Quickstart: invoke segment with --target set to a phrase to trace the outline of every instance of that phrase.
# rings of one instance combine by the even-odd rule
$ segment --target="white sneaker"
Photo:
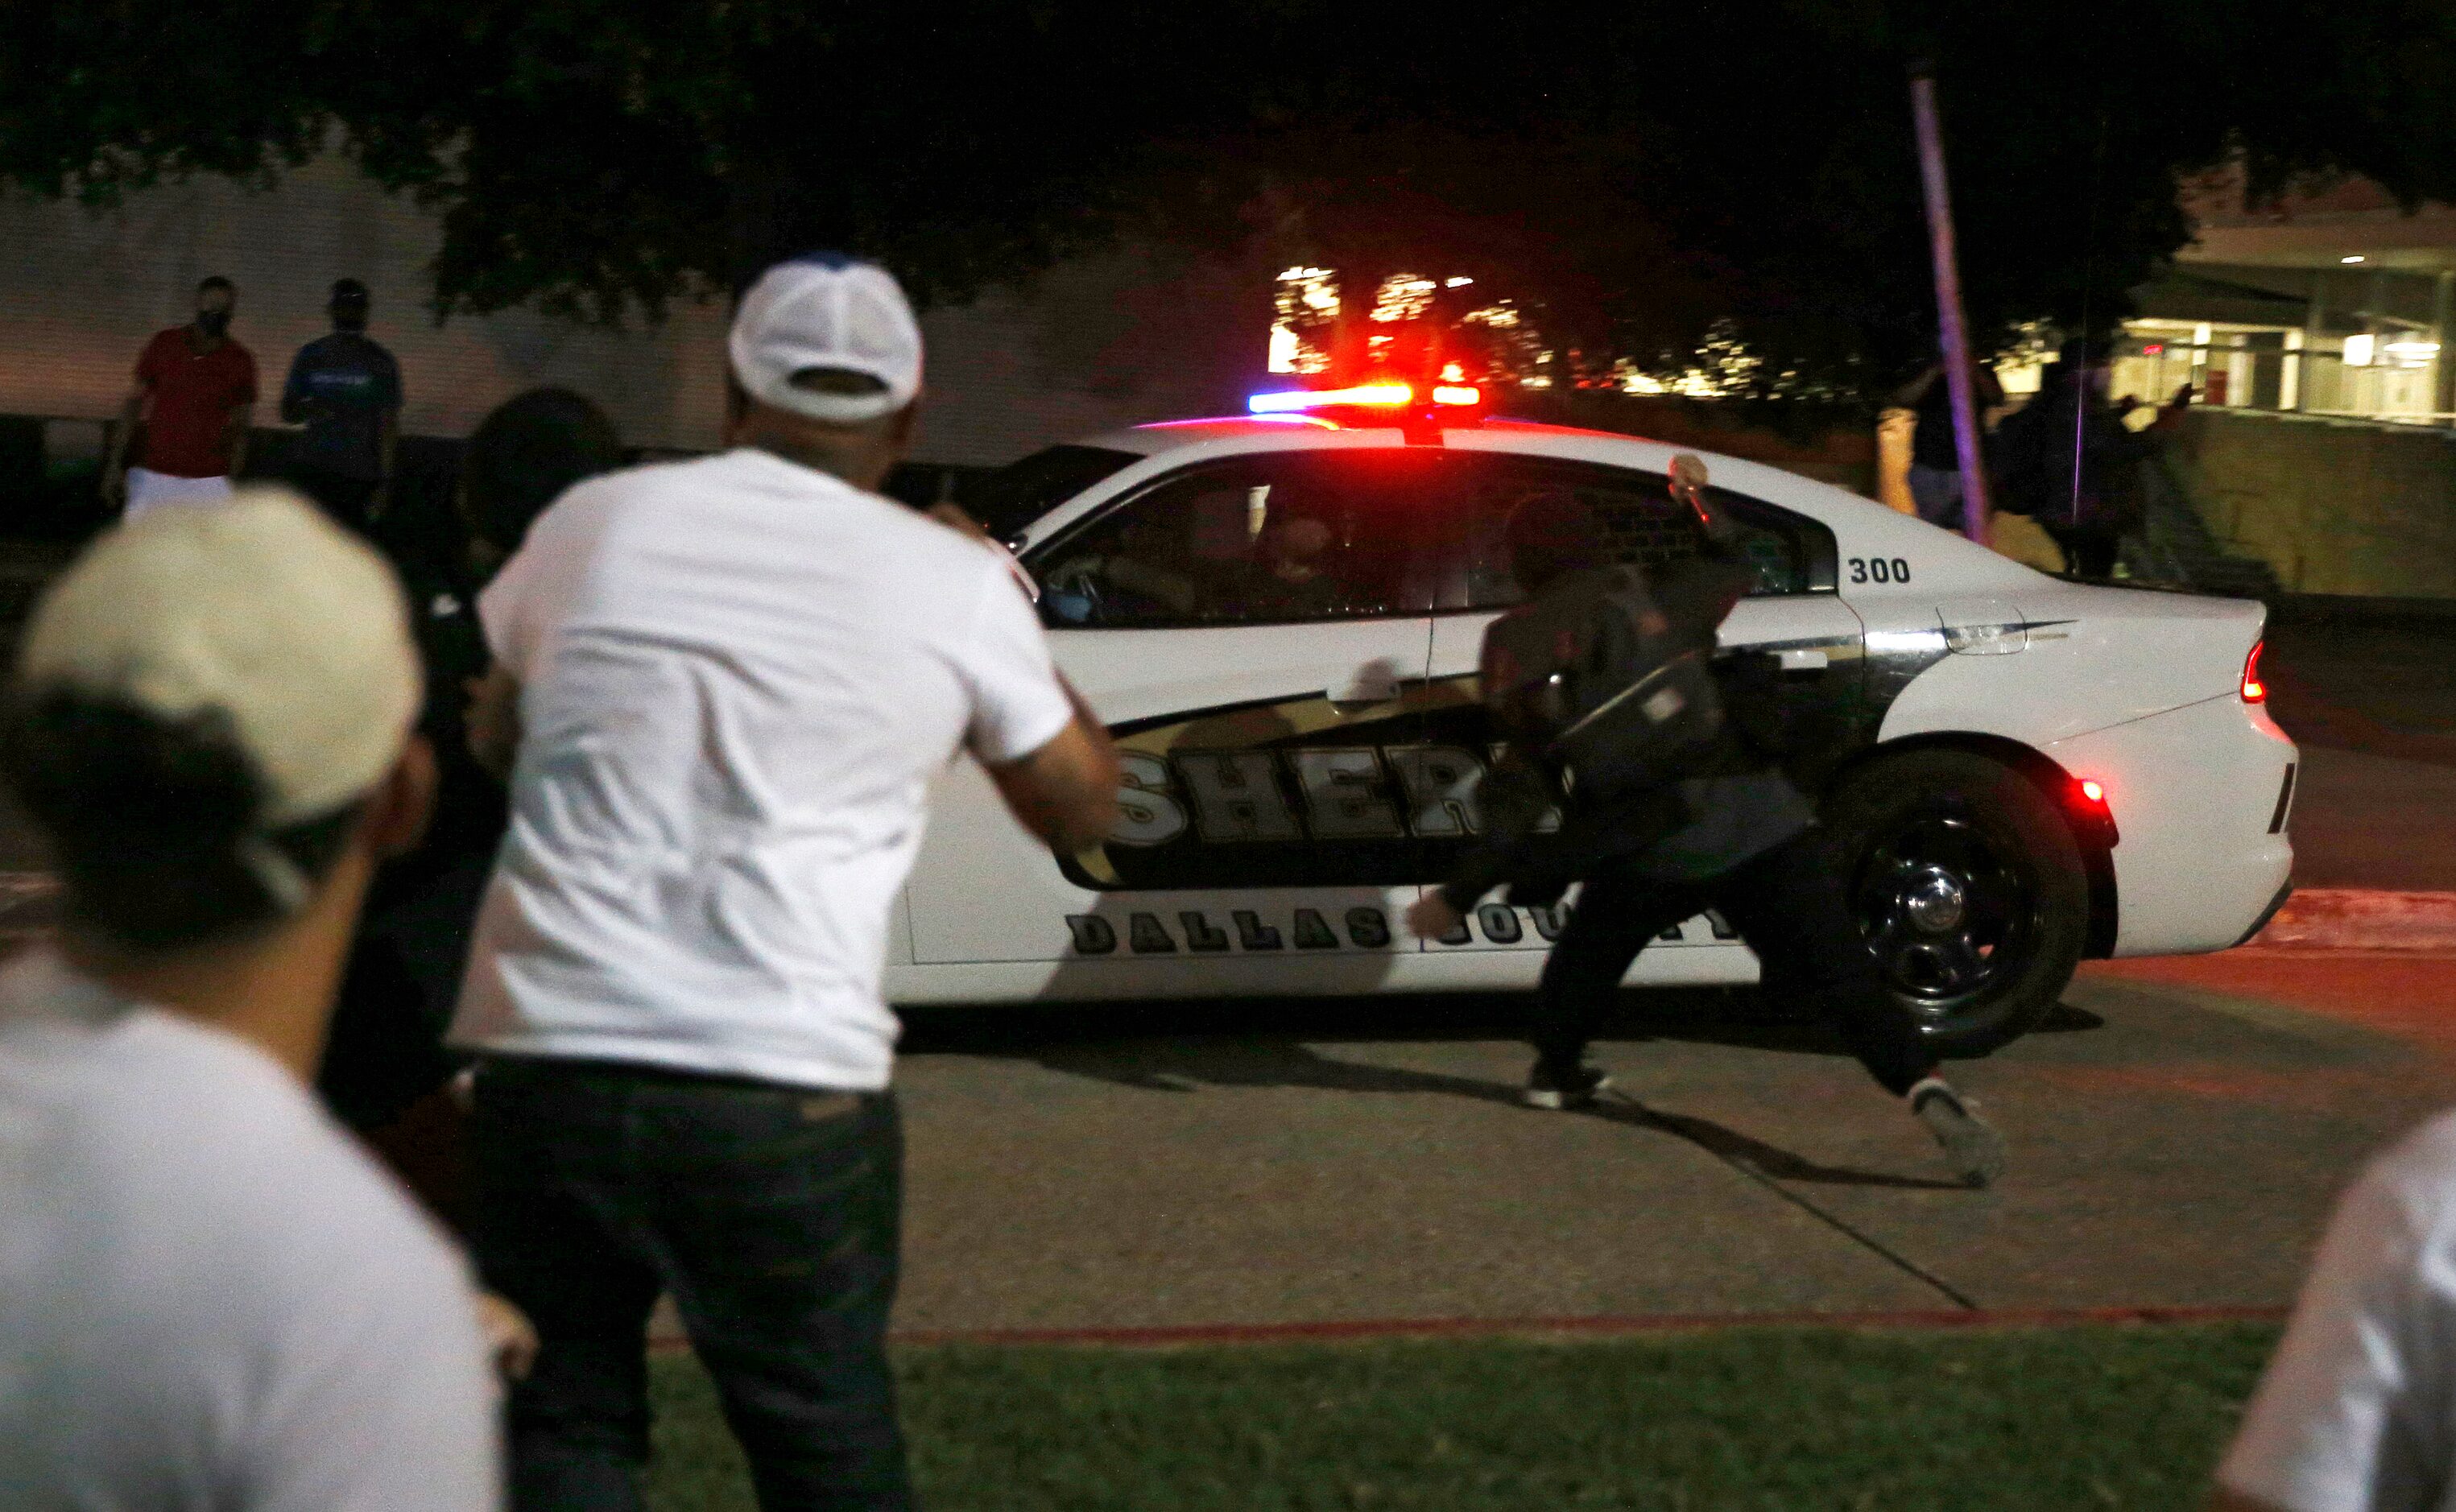
[[[2001,1175],[2007,1155],[2003,1137],[1975,1112],[1975,1104],[1939,1077],[1930,1076],[1917,1083],[1907,1094],[1911,1110],[1935,1139],[1947,1161],[1965,1183],[1974,1188],[1986,1188]]]
[[[1539,1065],[1531,1073],[1523,1098],[1527,1106],[1547,1111],[1566,1111],[1590,1107],[1596,1100],[1598,1094],[1612,1085],[1605,1072],[1590,1066],[1583,1066],[1566,1077],[1555,1077]]]

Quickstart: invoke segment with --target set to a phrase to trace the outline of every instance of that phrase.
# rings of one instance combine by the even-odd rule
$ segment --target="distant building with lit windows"
[[[2240,174],[2225,171],[2190,185],[2184,201],[2199,233],[2167,274],[2137,293],[2139,315],[2125,323],[2114,371],[2114,392],[2157,401],[2190,380],[2207,406],[2417,425],[2456,424],[2456,364],[2445,351],[2456,312],[2456,207],[2428,203],[2408,215],[2378,185],[2357,178],[2261,202],[2248,201]]]

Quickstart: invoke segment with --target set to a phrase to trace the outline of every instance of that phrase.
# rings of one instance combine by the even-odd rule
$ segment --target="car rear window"
[[[993,536],[1004,541],[1020,533],[1049,510],[1129,466],[1145,460],[1138,454],[1097,447],[1069,444],[1050,447],[1011,464],[983,479],[964,504]]]

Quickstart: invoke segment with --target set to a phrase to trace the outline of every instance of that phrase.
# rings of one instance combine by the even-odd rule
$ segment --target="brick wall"
[[[2372,597],[2456,598],[2456,433],[2234,414],[2198,408],[2189,414],[2176,444],[2214,531],[2237,549],[2265,559],[2290,592]]]

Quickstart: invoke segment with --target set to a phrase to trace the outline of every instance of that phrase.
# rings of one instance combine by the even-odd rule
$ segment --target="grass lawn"
[[[2276,1336],[2268,1325],[2206,1324],[1925,1333],[1767,1328],[1605,1340],[1455,1340],[1154,1349],[935,1346],[900,1352],[903,1404],[921,1500],[929,1512],[1121,1509],[1516,1509],[1548,1505],[1684,1509],[2169,1509],[2194,1506]],[[656,1360],[657,1461],[648,1484],[655,1512],[731,1512],[753,1504],[706,1378],[686,1356]]]

